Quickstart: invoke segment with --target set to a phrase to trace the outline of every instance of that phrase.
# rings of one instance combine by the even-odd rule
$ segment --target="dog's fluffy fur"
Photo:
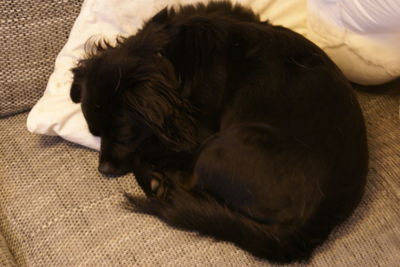
[[[350,85],[330,59],[315,45],[290,30],[261,21],[253,12],[240,6],[219,2],[206,5],[184,6],[177,11],[165,9],[149,20],[137,34],[128,38],[120,38],[114,47],[102,41],[73,69],[74,79],[70,95],[74,102],[80,102],[91,133],[101,136],[100,172],[118,175],[132,170],[148,198],[129,197],[137,210],[156,215],[171,225],[230,241],[258,256],[279,263],[308,260],[316,247],[326,240],[331,230],[351,214],[362,196],[367,169],[367,149],[365,128],[361,111]]]

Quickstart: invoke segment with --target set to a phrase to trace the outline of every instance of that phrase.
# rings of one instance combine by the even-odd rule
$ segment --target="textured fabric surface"
[[[0,266],[16,266],[16,264],[14,260],[14,258],[9,249],[8,245],[6,241],[0,231]]]
[[[213,240],[193,233],[176,230],[165,225],[155,218],[130,212],[123,208],[122,192],[142,194],[131,175],[116,179],[105,178],[97,173],[97,152],[68,143],[57,137],[47,137],[30,134],[25,128],[26,113],[0,120],[0,231],[5,239],[18,265],[27,266],[269,266],[266,262],[255,258],[230,244]],[[370,144],[370,169],[365,197],[352,218],[344,225],[334,232],[330,240],[317,250],[310,266],[397,266],[400,261],[400,152],[400,122],[398,118],[398,105],[400,98],[400,89],[396,92],[383,95],[374,95],[366,93],[358,93],[366,117]]]
[[[47,80],[53,69],[54,59],[68,37],[70,29],[75,19],[79,12],[82,0],[53,0],[49,1],[21,0],[16,1],[10,0],[1,0],[0,5],[0,111],[0,116],[6,115],[25,110],[33,106],[41,96],[45,88]]]

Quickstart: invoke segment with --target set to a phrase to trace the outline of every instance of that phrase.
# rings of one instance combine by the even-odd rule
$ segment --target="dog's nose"
[[[98,169],[100,173],[107,175],[118,175],[118,171],[112,163],[105,161],[107,162],[102,162],[100,163]]]
[[[104,161],[100,163],[98,168],[99,172],[105,175],[118,176],[124,175],[128,173],[129,171],[128,169],[120,168],[119,168],[112,163],[108,161]]]

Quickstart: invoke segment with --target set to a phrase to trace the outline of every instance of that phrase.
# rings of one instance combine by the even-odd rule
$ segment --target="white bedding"
[[[307,37],[318,45],[330,56],[349,79],[354,82],[361,84],[368,85],[381,84],[392,80],[400,76],[400,0],[308,0],[308,9],[307,20],[308,26],[307,33]]]

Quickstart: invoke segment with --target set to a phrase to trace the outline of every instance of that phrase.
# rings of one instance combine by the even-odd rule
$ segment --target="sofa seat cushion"
[[[256,258],[228,243],[215,241],[211,238],[199,236],[195,233],[176,230],[167,226],[156,218],[131,212],[123,208],[123,192],[129,192],[140,196],[142,192],[131,175],[118,178],[105,178],[97,173],[98,152],[66,142],[58,137],[32,135],[25,128],[27,113],[0,120],[0,232],[17,264],[24,266],[197,266],[266,266],[266,262]],[[350,220],[336,230],[329,241],[317,250],[309,266],[397,266],[400,261],[400,179],[400,123],[398,117],[398,103],[400,96],[398,92],[385,95],[373,95],[366,93],[358,93],[366,118],[370,147],[370,170],[364,199]]]

